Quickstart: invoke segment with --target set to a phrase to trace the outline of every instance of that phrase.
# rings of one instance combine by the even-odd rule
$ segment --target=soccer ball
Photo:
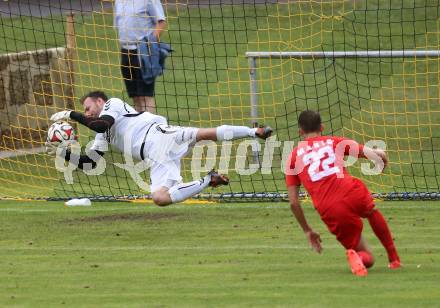
[[[75,129],[67,122],[59,121],[54,123],[48,128],[47,142],[54,143],[60,143],[58,144],[66,143],[66,144],[77,140],[78,138],[77,133],[76,135]]]

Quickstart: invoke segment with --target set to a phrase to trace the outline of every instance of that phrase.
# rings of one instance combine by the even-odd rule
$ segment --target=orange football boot
[[[350,265],[352,273],[357,276],[367,276],[368,272],[362,261],[360,257],[356,252],[355,250],[351,249],[350,249],[346,251],[347,260]]]
[[[396,260],[394,261],[393,261],[388,264],[388,268],[392,269],[396,269],[401,268],[401,265],[400,260]]]

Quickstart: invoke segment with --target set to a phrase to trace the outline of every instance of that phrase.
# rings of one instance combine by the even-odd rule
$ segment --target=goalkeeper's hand
[[[55,155],[59,146],[62,147],[66,147],[63,143],[57,142],[47,142],[49,141],[45,142],[46,152],[47,154],[51,155]]]
[[[51,116],[50,120],[54,122],[56,122],[62,120],[66,120],[70,119],[71,110],[65,110],[56,113]]]
[[[73,147],[77,147],[80,146],[79,143],[75,142],[71,142],[67,141],[63,142],[50,142],[46,141],[45,144],[46,149],[46,153],[50,155],[56,155],[57,150],[58,148],[65,149],[69,148],[71,151]]]

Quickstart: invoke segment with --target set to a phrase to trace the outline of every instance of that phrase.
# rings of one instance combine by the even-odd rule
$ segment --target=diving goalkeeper
[[[202,128],[169,126],[166,119],[162,116],[146,112],[139,113],[129,105],[117,98],[108,99],[104,92],[94,91],[85,95],[81,100],[84,109],[84,113],[68,110],[55,113],[50,119],[54,121],[67,120],[74,120],[97,132],[91,150],[95,153],[87,155],[80,155],[78,167],[83,169],[88,163],[93,169],[98,162],[93,157],[102,157],[109,143],[125,154],[137,160],[147,160],[151,165],[150,174],[152,199],[157,205],[164,206],[182,201],[196,195],[208,186],[214,187],[229,184],[229,178],[212,170],[202,179],[187,183],[182,183],[180,172],[181,160],[198,141],[206,140],[219,141],[249,137],[268,138],[272,133],[272,129],[267,126],[256,128],[251,128],[244,126],[234,126],[224,125],[214,128]],[[52,154],[56,152],[58,144],[46,143],[47,152]],[[74,154],[68,149],[63,149],[65,161],[70,161]]]

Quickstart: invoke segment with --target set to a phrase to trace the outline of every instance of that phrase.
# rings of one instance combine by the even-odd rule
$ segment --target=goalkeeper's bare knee
[[[172,201],[169,194],[167,190],[166,191],[162,189],[152,193],[152,198],[154,203],[159,206],[166,206],[171,204],[172,202]]]

